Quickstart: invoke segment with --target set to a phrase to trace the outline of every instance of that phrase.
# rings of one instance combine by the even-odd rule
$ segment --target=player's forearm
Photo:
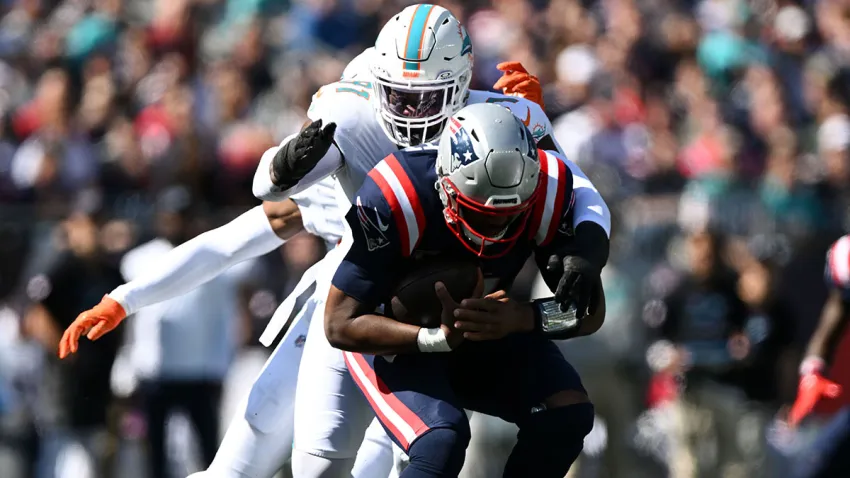
[[[159,266],[108,293],[110,297],[120,303],[128,315],[142,308],[180,295],[190,291],[215,277],[239,262],[268,253],[283,244],[284,240],[277,236],[271,226],[261,206],[257,206],[225,225],[200,235],[168,252],[159,263]]]
[[[378,355],[389,355],[419,352],[417,341],[420,327],[402,323],[380,315],[372,314],[367,314],[338,323],[326,330],[329,342],[336,348],[341,350]]]
[[[570,248],[575,250],[574,254],[584,258],[600,270],[606,265],[610,251],[610,244],[608,236],[602,227],[594,222],[584,222],[577,225],[575,229],[575,235]]]
[[[336,147],[331,147],[314,168],[301,177],[297,177],[292,174],[281,171],[280,175],[286,177],[279,177],[273,170],[273,163],[276,155],[282,153],[286,144],[290,141],[294,141],[299,135],[295,134],[286,138],[281,144],[266,151],[261,158],[254,176],[252,191],[256,198],[266,201],[281,201],[301,192],[326,177],[336,172],[342,166],[342,155]]]
[[[420,327],[407,324],[369,312],[374,307],[369,307],[348,295],[333,285],[328,296],[325,314],[325,332],[330,344],[340,350],[378,355],[387,355],[418,352],[417,342]]]
[[[849,316],[846,304],[838,291],[831,291],[829,298],[824,306],[818,326],[810,340],[806,355],[808,357],[818,357],[827,363],[831,361],[835,350],[846,328]]]

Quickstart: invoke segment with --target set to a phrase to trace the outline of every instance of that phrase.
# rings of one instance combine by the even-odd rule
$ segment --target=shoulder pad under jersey
[[[396,153],[388,156],[377,164],[368,174],[355,199],[359,225],[368,241],[380,247],[384,241],[391,242],[396,239],[402,256],[409,257],[420,241],[425,230],[426,216],[422,198],[423,190],[420,181],[416,181],[412,178],[410,169],[403,164],[405,158],[403,153]],[[376,215],[377,220],[371,221],[370,214]],[[402,156],[401,161],[395,154]],[[358,227],[352,223],[352,228]]]
[[[524,98],[504,95],[499,93],[476,90],[471,90],[467,104],[486,103],[495,103],[509,108],[513,114],[519,118],[531,132],[536,142],[546,135],[553,135],[553,129],[550,121],[542,109],[538,104]]]

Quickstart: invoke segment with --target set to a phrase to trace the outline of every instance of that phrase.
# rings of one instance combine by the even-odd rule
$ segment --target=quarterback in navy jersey
[[[410,148],[388,156],[369,173],[346,217],[353,234],[353,243],[335,275],[326,306],[325,327],[330,344],[344,351],[347,368],[393,440],[409,455],[409,466],[401,473],[402,478],[458,476],[471,434],[464,408],[495,416],[519,425],[518,442],[508,460],[504,476],[564,477],[580,451],[593,423],[593,410],[579,377],[552,341],[593,333],[603,324],[604,304],[599,274],[608,257],[608,232],[591,220],[572,227],[572,167],[558,153],[538,151],[530,132],[513,114],[496,104],[470,105],[451,117],[438,146]],[[443,307],[442,326],[430,329],[395,321],[374,311],[389,300],[393,285],[415,260],[434,254],[476,261],[484,273],[489,295],[456,302],[439,282],[435,288]],[[555,297],[531,303],[518,303],[504,293],[527,259],[533,254]]]

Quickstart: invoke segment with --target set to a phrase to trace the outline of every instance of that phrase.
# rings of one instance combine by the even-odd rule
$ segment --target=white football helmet
[[[483,257],[498,257],[508,252],[525,230],[529,214],[538,194],[540,164],[536,144],[531,133],[509,109],[493,104],[481,103],[465,107],[452,116],[441,137],[436,165],[438,178],[437,187],[444,209],[444,217],[449,227],[468,249]]]
[[[467,99],[473,64],[472,44],[466,30],[449,11],[442,7],[428,4],[416,4],[408,7],[391,19],[379,33],[371,59],[370,70],[374,79],[375,100],[379,122],[387,135],[393,142],[403,147],[416,145],[437,139],[448,118],[464,106]]]

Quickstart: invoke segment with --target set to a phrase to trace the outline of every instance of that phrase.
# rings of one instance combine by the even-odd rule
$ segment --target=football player
[[[317,192],[313,187],[281,203],[266,203],[233,222],[178,248],[160,275],[129,284],[104,299],[101,305],[83,315],[69,328],[63,341],[63,355],[73,351],[81,334],[87,332],[90,338],[96,338],[111,329],[130,311],[190,289],[236,261],[267,252],[282,243],[273,232],[294,231],[303,218],[308,229],[324,230],[326,239],[334,242],[341,233],[329,232],[339,223],[340,214],[333,212],[335,205],[324,192],[333,184],[323,181],[325,187]],[[289,454],[290,447],[285,430],[291,429],[292,415],[291,397],[294,387],[292,362],[301,359],[300,350],[294,344],[304,333],[317,303],[325,300],[318,291],[297,316],[283,342],[275,351],[255,383],[247,400],[245,413],[236,417],[210,470],[216,476],[271,476]],[[315,97],[309,117],[320,120],[319,113],[341,124],[336,133],[340,152],[346,151],[345,167],[359,162],[349,160],[363,156],[379,158],[398,148],[383,132],[377,121],[383,104],[373,107],[374,96],[358,82],[372,74],[362,69],[380,48],[365,52],[346,71],[346,78],[356,77],[361,80],[345,80],[323,88]],[[442,8],[425,5],[410,7],[394,19],[406,18],[411,28],[392,30],[398,39],[385,34],[383,44],[399,43],[413,36],[413,18],[421,11],[430,11],[428,24],[420,27],[432,36],[438,18],[443,26],[450,25],[458,34],[454,45],[458,54],[463,50],[471,65],[468,37],[454,18]],[[330,136],[314,126],[267,152],[261,170],[268,175],[271,158],[284,156],[284,152],[294,150],[308,159],[324,146],[313,142],[324,140],[328,149]],[[523,120],[534,128],[542,140],[552,130],[538,105],[520,98],[481,93],[478,101],[502,101],[523,115]],[[519,66],[510,64],[501,67],[506,73],[496,86],[518,95],[540,99],[539,84]],[[339,458],[350,468],[363,431],[350,434],[343,447],[327,442],[307,446],[308,455]],[[295,294],[276,313],[271,324],[286,323]],[[296,288],[296,292],[306,290],[318,268],[314,268]],[[295,207],[309,204],[316,212],[309,221],[302,208]],[[317,169],[309,179],[298,182],[299,190],[320,176]],[[266,344],[271,341],[278,330],[272,325],[264,336]],[[435,47],[436,41],[421,41],[441,52],[449,46]],[[432,69],[442,61],[435,55],[428,67]],[[296,192],[292,190],[275,194],[275,200]],[[380,476],[369,472],[360,476]],[[472,68],[461,68],[467,74]],[[358,101],[351,105],[345,99]]]
[[[460,474],[470,434],[465,408],[497,416],[519,426],[518,442],[507,462],[504,477],[563,478],[580,452],[593,423],[593,409],[578,376],[552,341],[591,334],[601,326],[604,314],[600,272],[608,258],[608,233],[596,222],[581,222],[572,232],[571,197],[573,165],[555,151],[539,151],[530,132],[517,117],[497,105],[477,104],[458,110],[443,131],[439,146],[403,150],[388,156],[369,173],[345,219],[353,232],[353,242],[334,276],[326,305],[325,328],[329,343],[342,351],[352,376],[390,436],[410,457],[401,478],[450,477]],[[435,254],[477,262],[493,286],[486,298],[452,298],[440,282],[435,287],[443,307],[442,326],[430,329],[390,319],[375,311],[391,297],[394,283],[411,264]],[[555,296],[530,303],[518,303],[505,293],[531,254]],[[567,311],[574,300],[577,304],[574,316]],[[587,291],[569,287],[578,281]],[[567,268],[552,268],[551,263],[566,264]]]
[[[828,366],[845,331],[850,317],[850,235],[845,235],[833,244],[828,251],[825,272],[825,279],[830,289],[818,326],[809,342],[805,357],[800,366],[800,379],[797,396],[788,416],[788,424],[796,428],[802,420],[810,414],[820,400],[825,397],[836,398],[841,394],[841,386],[826,378]],[[850,427],[845,423],[836,423],[811,446],[811,459],[805,460],[805,470],[795,470],[794,477],[807,478],[841,476],[850,476],[850,460],[847,455],[850,450]]]

